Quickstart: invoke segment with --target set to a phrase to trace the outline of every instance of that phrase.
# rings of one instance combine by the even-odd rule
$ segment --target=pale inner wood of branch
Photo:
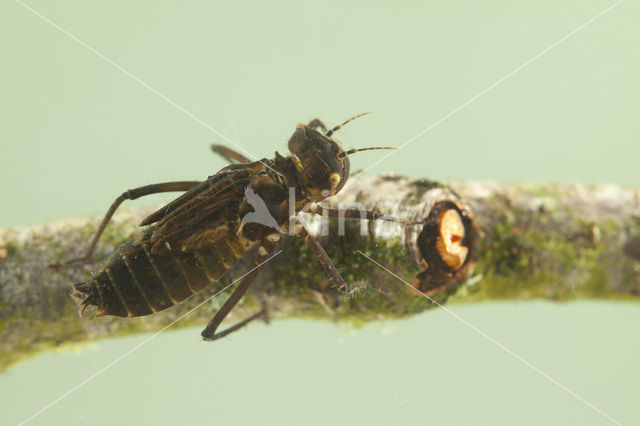
[[[469,249],[462,244],[465,236],[465,229],[459,213],[454,209],[450,209],[440,213],[440,232],[436,242],[436,248],[442,259],[448,266],[455,270],[461,267],[466,260]]]

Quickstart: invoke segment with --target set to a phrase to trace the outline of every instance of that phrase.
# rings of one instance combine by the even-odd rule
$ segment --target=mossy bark
[[[357,324],[372,320],[404,317],[437,306],[410,287],[419,288],[439,303],[510,299],[544,298],[558,300],[593,298],[640,300],[640,191],[612,186],[484,183],[478,182],[447,184],[408,178],[385,176],[353,178],[330,205],[353,207],[356,202],[369,209],[379,209],[406,222],[424,222],[441,203],[451,203],[467,219],[470,255],[461,268],[434,275],[434,261],[424,252],[423,224],[403,224],[387,221],[367,222],[363,234],[359,220],[347,220],[342,237],[337,219],[329,220],[329,236],[318,237],[351,288],[342,295],[328,285],[327,277],[311,250],[297,238],[287,238],[282,243],[283,253],[267,264],[249,293],[232,314],[232,321],[252,314],[266,301],[271,318],[308,317],[350,321]],[[99,221],[98,216],[0,231],[0,369],[25,357],[54,346],[92,339],[161,329],[213,295],[206,290],[174,308],[150,316],[130,319],[79,317],[77,307],[68,295],[71,283],[84,280],[100,268],[100,264],[69,268],[60,272],[45,267],[82,254]],[[95,258],[103,257],[137,234],[137,221],[152,209],[124,210],[116,215],[100,242]],[[176,323],[174,327],[206,323],[230,293],[230,288]],[[359,251],[381,263],[412,285],[407,285],[369,261]],[[247,268],[241,265],[222,279],[229,283]],[[322,226],[317,216],[310,223],[311,232],[318,234]]]

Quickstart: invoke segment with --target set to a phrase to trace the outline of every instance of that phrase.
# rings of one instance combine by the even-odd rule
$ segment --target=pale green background
[[[252,153],[270,157],[277,148],[282,152],[295,124],[318,116],[331,125],[361,111],[376,111],[339,133],[346,146],[401,145],[614,3],[610,1],[372,2],[186,2],[49,2],[33,0],[27,4]],[[329,323],[281,320],[267,327],[259,324],[213,345],[199,342],[199,328],[162,334],[36,418],[30,424],[368,424],[517,424],[592,425],[612,423],[441,309],[403,321],[351,331]],[[121,190],[157,181],[203,179],[225,164],[208,152],[208,145],[222,139],[16,2],[4,0],[0,5],[0,125],[2,201],[0,228],[103,211]],[[639,3],[627,0],[371,170],[443,179],[474,179],[605,182],[639,186]],[[639,423],[640,305],[578,301],[561,305],[546,302],[452,306],[453,311],[625,425]],[[97,343],[79,353],[48,354],[20,365],[0,377],[0,424],[18,423],[145,339],[146,335]],[[353,158],[354,167],[363,167],[385,154],[373,151]],[[171,194],[150,198],[147,203],[167,202]]]

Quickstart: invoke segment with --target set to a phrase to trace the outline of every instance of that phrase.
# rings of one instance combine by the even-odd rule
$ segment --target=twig
[[[364,252],[440,302],[543,298],[559,300],[590,298],[640,300],[640,191],[609,185],[512,184],[488,182],[457,183],[446,186],[435,182],[390,176],[370,177],[360,176],[351,180],[330,206],[375,209],[402,221],[365,221],[364,236],[358,220],[346,220],[342,237],[338,218],[329,220],[330,235],[318,237],[347,283],[367,282],[379,290],[340,295],[326,284],[326,274],[306,245],[293,238],[282,241],[283,254],[272,262],[231,318],[242,318],[260,309],[265,302],[272,317],[309,317],[358,322],[407,316],[435,306],[355,252]],[[85,280],[99,265],[70,268],[59,273],[46,266],[81,255],[101,218],[90,217],[0,231],[0,369],[24,357],[60,345],[103,337],[157,330],[186,312],[241,273],[242,265],[208,290],[173,308],[145,317],[131,319],[79,317],[77,307],[68,295],[71,283]],[[129,209],[117,214],[100,243],[96,257],[104,256],[137,233],[138,220],[153,209]],[[224,293],[176,324],[176,328],[196,324],[204,325],[226,297]],[[318,234],[322,227],[320,216],[309,221],[310,232]]]

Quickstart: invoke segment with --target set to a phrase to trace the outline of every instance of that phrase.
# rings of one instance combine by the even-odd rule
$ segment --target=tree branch
[[[545,298],[555,300],[590,298],[640,300],[640,191],[608,185],[511,184],[487,182],[470,182],[445,185],[429,181],[389,176],[352,178],[337,198],[329,203],[331,208],[358,207],[375,210],[398,219],[369,221],[346,220],[343,233],[338,218],[328,220],[329,236],[317,236],[350,287],[345,295],[330,287],[325,273],[309,248],[297,238],[286,238],[282,243],[283,253],[265,268],[254,287],[232,314],[232,321],[254,313],[266,302],[271,318],[308,317],[360,322],[408,316],[436,306],[419,294],[424,292],[439,303],[508,299]],[[181,316],[242,274],[247,265],[239,265],[211,288],[166,311],[140,318],[79,317],[77,307],[68,295],[71,283],[85,280],[99,265],[76,267],[59,272],[45,266],[82,255],[101,218],[90,217],[0,231],[0,369],[24,357],[61,344],[160,329]],[[102,258],[138,233],[137,221],[151,212],[152,208],[124,210],[108,225],[95,257]],[[228,295],[231,288],[176,323],[175,327],[206,323]],[[307,221],[311,233],[321,234],[323,220],[317,215]],[[403,278],[410,287],[360,255],[359,250]]]

